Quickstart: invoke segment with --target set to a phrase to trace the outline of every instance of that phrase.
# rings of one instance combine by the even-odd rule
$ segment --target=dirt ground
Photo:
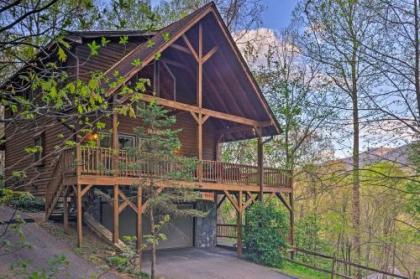
[[[22,218],[34,218],[38,222],[21,225],[21,228],[24,238],[20,240],[18,232],[13,226],[9,226],[6,233],[0,240],[6,241],[13,245],[8,249],[0,243],[0,257],[0,278],[22,278],[33,272],[41,273],[44,272],[50,272],[56,268],[55,278],[120,278],[116,273],[109,271],[109,267],[100,265],[104,262],[99,260],[99,256],[95,257],[95,251],[100,249],[101,245],[105,245],[101,241],[92,239],[88,235],[84,242],[90,245],[79,249],[75,248],[75,240],[65,234],[59,227],[49,223],[42,223],[43,214],[30,214],[22,213]],[[0,207],[0,220],[4,221],[9,219],[13,214],[13,210],[7,207]],[[2,224],[0,227],[0,236],[5,231],[6,225]],[[84,256],[92,257],[90,262]],[[59,260],[59,264],[51,263]],[[71,236],[76,235],[72,233]]]

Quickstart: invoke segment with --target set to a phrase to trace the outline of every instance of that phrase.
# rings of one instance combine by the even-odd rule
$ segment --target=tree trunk
[[[156,250],[155,231],[155,226],[154,213],[153,206],[150,206],[150,228],[152,239],[152,250],[151,269],[151,279],[155,279],[155,272],[156,254]]]
[[[415,86],[417,101],[418,117],[418,121],[420,121],[420,53],[419,32],[419,17],[418,12],[419,0],[414,0],[414,23],[415,31],[414,29],[415,35],[414,33],[415,39],[414,41],[415,45]]]
[[[353,167],[352,174],[352,219],[354,232],[353,239],[353,247],[355,250],[355,259],[356,263],[360,264],[361,257],[360,236],[360,178],[359,165],[360,157],[359,159],[360,140],[358,100],[358,95],[356,71],[357,71],[356,58],[356,49],[354,49],[353,58],[351,65],[352,71],[352,89],[351,96],[352,100],[353,124],[353,144],[352,167]],[[361,278],[360,270],[358,270],[356,274],[356,278]]]

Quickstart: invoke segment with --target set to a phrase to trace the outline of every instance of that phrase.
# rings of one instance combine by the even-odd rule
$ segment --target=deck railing
[[[148,153],[134,154],[125,150],[120,150],[118,156],[118,164],[117,168],[113,168],[113,160],[114,152],[111,148],[92,147],[82,146],[80,149],[80,155],[79,166],[81,174],[88,175],[111,176],[117,171],[119,176],[135,177],[150,176],[160,178],[188,177],[195,181],[199,179],[199,168],[201,171],[201,181],[206,182],[246,185],[258,185],[258,167],[249,165],[237,164],[206,160],[199,161],[192,158],[168,156],[164,156]],[[289,171],[273,168],[263,168],[263,180],[264,186],[273,187],[288,187],[290,183]]]
[[[237,225],[233,224],[217,224],[216,227],[216,235],[217,237],[230,238],[237,238]]]

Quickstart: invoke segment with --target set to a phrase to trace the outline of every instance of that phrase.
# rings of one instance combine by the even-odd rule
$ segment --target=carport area
[[[157,265],[157,272],[158,278],[173,279],[253,279],[257,278],[272,279],[288,279],[293,278],[284,275],[278,272],[273,269],[252,263],[237,257],[234,251],[229,250],[216,247],[218,248],[208,248],[204,249],[198,248],[171,249],[167,250],[158,250]],[[150,270],[150,255],[146,253],[144,259],[143,270],[147,272]]]

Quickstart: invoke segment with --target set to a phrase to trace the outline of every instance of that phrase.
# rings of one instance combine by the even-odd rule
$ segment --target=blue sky
[[[292,12],[298,1],[299,0],[263,0],[264,5],[265,4],[266,8],[263,14],[263,27],[271,28],[278,31],[284,28],[289,24],[291,17]],[[161,0],[152,0],[152,4],[158,3]]]
[[[289,23],[291,18],[292,12],[298,1],[299,0],[263,0],[264,4],[266,5],[266,9],[263,15],[263,26],[273,29],[277,31],[281,30],[283,28],[287,27]]]

